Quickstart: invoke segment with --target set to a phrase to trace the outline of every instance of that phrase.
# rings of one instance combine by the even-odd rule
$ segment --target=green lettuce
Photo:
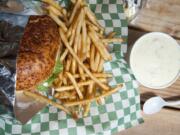
[[[38,89],[36,90],[43,91],[47,91],[50,87],[54,81],[57,77],[59,73],[63,70],[63,66],[60,61],[59,58],[56,62],[54,69],[51,76],[46,80],[40,84],[36,87]]]

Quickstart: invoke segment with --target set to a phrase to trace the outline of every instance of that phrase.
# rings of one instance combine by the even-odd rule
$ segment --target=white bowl
[[[170,36],[164,33],[158,32],[151,32],[153,33],[148,33],[139,38],[135,43],[131,51],[130,58],[130,66],[138,82],[143,85],[150,88],[156,89],[160,89],[165,88],[171,85],[179,78],[180,74],[180,47],[178,43]]]

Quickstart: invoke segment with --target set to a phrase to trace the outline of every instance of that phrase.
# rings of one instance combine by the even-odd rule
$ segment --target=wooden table
[[[179,111],[175,110],[164,109],[160,112],[154,115],[149,116],[143,115],[144,117],[144,123],[140,125],[124,131],[116,135],[179,135],[180,133],[180,115]]]
[[[167,33],[176,38],[179,43],[180,43],[180,0],[147,0],[147,2],[145,6],[140,12],[137,16],[129,25],[129,31],[128,48],[128,52],[129,54],[131,49],[133,45],[133,44],[137,39],[137,38],[146,33],[150,31],[159,31]],[[163,108],[159,113],[152,115],[146,115],[142,113],[143,117],[145,121],[144,124],[142,124],[138,126],[121,132],[116,135],[180,135],[180,109],[176,108]],[[144,101],[153,96],[160,96],[166,99],[167,100],[180,100],[180,77],[173,85],[163,90],[156,90],[144,87],[145,86],[140,86],[141,102],[143,106]],[[127,54],[126,59],[128,62],[128,57],[129,55]]]

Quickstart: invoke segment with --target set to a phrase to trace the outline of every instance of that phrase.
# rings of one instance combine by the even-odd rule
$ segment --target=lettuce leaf
[[[38,89],[36,90],[43,91],[47,91],[50,87],[54,81],[57,77],[59,73],[63,70],[63,66],[60,61],[59,58],[56,62],[52,75],[46,80],[40,84],[36,87]]]

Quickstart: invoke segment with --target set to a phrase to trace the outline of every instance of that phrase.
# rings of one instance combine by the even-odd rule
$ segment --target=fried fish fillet
[[[43,16],[30,16],[29,20],[26,26],[23,37],[22,38],[20,43],[19,52],[17,58],[17,69],[16,74],[17,72],[16,83],[16,90],[29,90],[33,89],[39,84],[48,78],[52,73],[53,69],[55,65],[56,59],[57,54],[60,47],[60,38],[58,30],[58,27],[54,21],[49,17],[45,15]]]

